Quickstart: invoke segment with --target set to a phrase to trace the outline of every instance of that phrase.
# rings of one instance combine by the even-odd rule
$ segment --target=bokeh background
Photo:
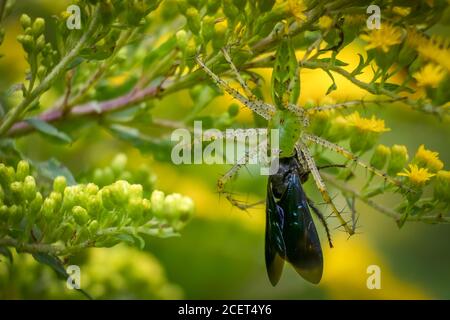
[[[166,192],[178,192],[192,197],[196,205],[196,216],[182,232],[181,237],[166,239],[149,238],[144,252],[122,246],[109,249],[95,249],[77,258],[82,264],[82,278],[93,296],[105,298],[274,299],[450,299],[450,230],[448,225],[430,225],[412,222],[399,229],[393,220],[360,203],[356,206],[360,214],[358,234],[349,239],[343,232],[333,230],[334,248],[328,249],[322,228],[318,223],[323,245],[325,264],[324,277],[319,285],[312,285],[301,279],[290,267],[286,267],[280,283],[274,288],[267,279],[264,262],[264,205],[244,213],[231,206],[215,192],[216,179],[227,170],[227,166],[188,165],[176,166],[169,162],[155,161],[151,154],[143,154],[101,129],[90,127],[81,132],[82,137],[69,146],[56,145],[35,134],[19,140],[18,145],[23,153],[34,160],[44,160],[54,156],[77,174],[106,165],[120,152],[128,155],[129,165],[133,167],[148,166],[157,177],[156,187]],[[395,105],[388,105],[361,112],[375,115],[384,119],[391,131],[381,136],[381,142],[387,145],[405,144],[412,155],[421,143],[431,150],[438,151],[447,169],[450,162],[450,127],[448,122]],[[65,284],[57,280],[50,269],[39,266],[28,257],[17,257],[12,271],[0,263],[0,298],[84,298],[78,294],[65,289]],[[50,16],[66,9],[68,1],[19,0],[15,15],[8,20],[5,43],[0,48],[0,86],[2,90],[23,79],[26,67],[21,48],[15,39],[21,30],[16,18],[24,11],[31,16]],[[251,202],[264,199],[267,179],[258,175],[256,169],[250,167],[248,171],[244,170],[230,188],[243,199]],[[301,102],[322,100],[330,84],[328,76],[320,71],[304,70],[301,75],[302,81]],[[182,91],[157,102],[153,113],[157,116],[176,119],[194,106],[187,91]],[[339,100],[357,98],[366,94],[336,74],[338,89],[330,97]],[[381,290],[369,290],[366,286],[367,275],[366,270],[369,265],[378,265],[381,269]],[[207,114],[220,114],[233,102],[228,95],[213,100],[203,112]],[[338,58],[351,64],[348,68],[356,66],[358,59],[356,53],[364,51],[362,46],[354,44],[339,54]],[[252,127],[251,115],[243,110],[238,118],[242,127]],[[378,200],[387,206],[396,206],[395,198],[383,197]],[[306,186],[307,193],[318,199],[316,190],[309,181]],[[41,105],[55,98],[50,91]],[[266,97],[270,96],[268,80],[263,90]],[[259,70],[269,80],[271,70]],[[343,199],[337,199],[338,207],[344,206]],[[436,30],[442,34],[449,30]],[[336,155],[336,162],[343,161]]]

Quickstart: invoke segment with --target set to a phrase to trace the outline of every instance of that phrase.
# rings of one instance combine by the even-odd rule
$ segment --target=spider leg
[[[247,96],[250,100],[255,101],[259,100],[253,93],[246,83],[245,81],[240,74],[238,70],[232,61],[232,60],[228,52],[224,47],[222,51],[224,57],[228,64],[230,65],[231,69],[236,77],[236,78]]]
[[[242,158],[238,160],[236,164],[227,171],[217,182],[217,190],[219,194],[223,194],[230,203],[234,206],[241,210],[246,211],[246,210],[262,203],[265,201],[259,201],[255,203],[251,204],[246,204],[237,199],[229,192],[225,190],[226,184],[236,176],[241,169],[255,157],[260,152],[260,148],[268,141],[263,141],[256,147],[252,148],[247,152],[245,154]]]
[[[220,78],[210,70],[202,60],[198,57],[196,57],[196,60],[199,65],[212,79],[216,84],[218,86],[224,90],[234,98],[246,106],[251,110],[261,116],[267,120],[269,120],[275,112],[275,107],[271,106],[271,105],[259,100],[253,100],[249,99],[242,94],[237,90],[233,88],[225,81]]]
[[[389,182],[402,189],[406,188],[397,180],[389,176],[385,173],[371,166],[366,164],[360,160],[358,156],[354,155],[353,153],[338,145],[330,142],[324,139],[314,135],[304,133],[302,137],[303,137],[307,140],[322,146],[326,148],[334,151],[342,155],[348,159],[354,162],[367,170]]]
[[[334,204],[329,194],[313,158],[305,144],[299,139],[298,144],[299,148],[303,154],[305,161],[310,172],[315,181],[316,185],[320,192],[324,201],[329,205],[330,205],[334,214],[338,219],[348,234],[351,235],[354,233],[353,228],[350,228],[346,221],[344,219],[339,211]]]
[[[333,248],[330,232],[328,225],[324,216],[322,213],[315,204],[310,198],[307,198],[309,206],[319,219],[324,227],[326,231],[327,236],[330,248]]]
[[[331,110],[340,110],[358,106],[365,106],[365,104],[374,103],[374,104],[389,103],[395,102],[404,99],[403,96],[402,98],[390,99],[382,100],[364,101],[363,99],[359,100],[346,101],[346,102],[339,103],[320,106],[311,108],[307,110],[307,113],[311,115],[319,112]]]

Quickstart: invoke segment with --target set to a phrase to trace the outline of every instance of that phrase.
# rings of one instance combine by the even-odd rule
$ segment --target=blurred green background
[[[181,237],[168,239],[149,239],[145,254],[123,247],[108,249],[93,249],[87,256],[77,257],[81,261],[90,260],[86,267],[87,281],[94,297],[118,298],[261,299],[417,299],[450,299],[450,231],[448,226],[407,223],[400,231],[393,220],[360,203],[356,206],[360,214],[359,233],[350,239],[341,231],[333,230],[334,249],[327,248],[323,230],[318,223],[324,251],[325,267],[323,281],[317,287],[302,280],[290,267],[286,267],[280,283],[274,289],[267,280],[264,262],[264,205],[244,213],[232,207],[215,192],[216,179],[227,170],[227,166],[209,166],[203,165],[179,166],[154,160],[151,155],[144,155],[100,129],[93,127],[81,131],[82,137],[70,146],[54,145],[35,134],[19,140],[18,145],[25,155],[35,160],[44,160],[53,156],[69,167],[76,175],[94,167],[107,165],[118,152],[128,153],[130,166],[148,165],[158,177],[156,187],[164,191],[178,192],[192,197],[196,204],[196,216],[183,231]],[[450,161],[450,123],[395,105],[362,111],[362,115],[375,113],[384,120],[391,131],[382,136],[381,142],[388,145],[404,144],[408,147],[411,157],[420,144],[440,153],[441,160],[448,165]],[[27,258],[17,258],[15,271],[8,271],[0,266],[0,281],[9,281],[9,285],[0,286],[15,292],[2,292],[3,297],[24,298],[83,298],[78,294],[71,292],[48,271],[42,270]],[[26,68],[22,50],[15,39],[20,30],[16,17],[24,11],[31,16],[49,16],[65,9],[68,1],[26,1],[20,0],[16,8],[16,16],[8,19],[6,40],[0,50],[5,56],[0,61],[0,86],[1,91],[22,79]],[[231,184],[231,189],[249,202],[264,199],[267,178],[259,176],[253,167],[249,171],[243,170],[238,179]],[[309,100],[320,101],[329,86],[328,76],[323,72],[307,70],[302,72],[302,103]],[[154,115],[175,119],[194,106],[187,92],[180,92],[155,103]],[[360,97],[364,93],[336,75],[338,89],[331,97],[341,100]],[[381,269],[381,290],[369,290],[366,286],[367,275],[366,270],[369,265],[378,265]],[[204,112],[210,114],[223,112],[233,100],[229,96],[214,99]],[[344,50],[337,58],[357,64],[357,53],[363,50],[355,45]],[[243,111],[239,117],[242,127],[251,127],[251,115]],[[318,200],[317,190],[308,182],[305,190]],[[385,197],[380,199],[385,206],[396,205],[395,198]],[[270,96],[267,84],[264,90],[266,98]],[[271,70],[260,70],[269,78]],[[8,280],[2,273],[11,273],[12,278]],[[342,199],[337,199],[338,207],[344,206]],[[336,162],[343,160],[337,155]],[[48,101],[54,98],[47,94]]]

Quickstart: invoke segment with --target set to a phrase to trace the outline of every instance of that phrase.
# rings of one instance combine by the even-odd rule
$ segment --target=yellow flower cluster
[[[413,29],[408,30],[406,41],[409,45],[417,50],[421,57],[427,60],[432,61],[444,67],[448,71],[450,72],[450,40],[435,36],[428,38],[422,35]]]
[[[421,145],[417,151],[412,161],[409,165],[409,169],[406,169],[402,172],[398,173],[398,176],[402,176],[407,177],[410,183],[414,186],[419,187],[423,187],[431,178],[435,176],[437,172],[441,170],[444,166],[443,162],[438,158],[439,153],[429,150],[425,149],[424,145]]]
[[[409,169],[410,170],[406,169],[402,172],[398,173],[398,176],[404,176],[408,178],[412,185],[420,187],[425,185],[430,179],[431,177],[435,176],[435,174],[429,173],[428,169],[424,168],[419,168],[417,165],[413,164],[409,164]]]
[[[417,72],[412,75],[416,79],[418,87],[429,87],[436,88],[446,75],[446,70],[442,66],[429,63],[423,67]]]
[[[390,47],[395,45],[401,43],[402,39],[402,33],[400,29],[388,23],[382,23],[380,29],[376,29],[372,30],[369,34],[365,35],[361,35],[361,39],[368,43],[366,47],[367,50],[372,49],[380,49],[384,52],[388,52]]]
[[[374,115],[370,118],[364,118],[360,116],[358,112],[355,112],[346,117],[346,118],[348,125],[349,125],[363,132],[367,132],[380,133],[388,131],[390,131],[390,129],[385,127],[385,125],[384,120],[380,119],[376,119]]]

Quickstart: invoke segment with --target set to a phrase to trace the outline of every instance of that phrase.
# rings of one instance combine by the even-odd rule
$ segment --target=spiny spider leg
[[[253,93],[249,87],[247,85],[245,81],[240,74],[233,62],[228,52],[225,48],[221,49],[225,59],[230,66],[239,83],[249,99],[253,101],[259,100]]]
[[[309,126],[309,116],[308,114],[303,107],[292,104],[287,104],[286,106],[287,110],[291,112],[293,114],[298,117],[300,123],[301,122],[305,128]]]
[[[355,155],[353,153],[338,145],[330,142],[324,139],[314,135],[304,133],[302,136],[304,139],[317,144],[334,151],[342,155],[348,159],[355,162],[362,167],[387,181],[402,189],[406,189],[400,182],[389,176],[385,173],[371,166],[364,163]]]
[[[240,169],[246,165],[250,160],[257,155],[259,150],[268,142],[263,140],[258,146],[253,148],[246,152],[244,156],[220,178],[217,182],[217,190],[219,194],[224,194],[227,200],[234,206],[241,210],[245,211],[250,208],[262,203],[261,201],[251,204],[243,204],[238,200],[234,198],[230,192],[225,191],[225,185],[236,176]]]
[[[329,228],[325,218],[321,211],[319,210],[313,201],[309,198],[307,198],[309,206],[319,219],[324,227],[326,231],[327,236],[330,248],[333,248],[333,246],[332,242]]]
[[[298,147],[304,156],[307,167],[312,175],[317,187],[321,194],[323,199],[327,204],[331,206],[333,212],[340,222],[341,224],[349,235],[353,235],[353,228],[350,228],[347,223],[343,218],[341,214],[334,204],[329,194],[318,170],[314,160],[307,147],[300,139],[298,142]]]
[[[346,101],[346,102],[320,106],[311,108],[307,110],[307,113],[311,115],[312,114],[319,112],[331,110],[347,109],[348,108],[358,106],[360,105],[365,106],[365,104],[374,103],[374,104],[389,103],[395,102],[403,99],[403,96],[402,98],[390,99],[382,100],[378,100],[364,101],[363,99],[359,100]]]
[[[224,90],[234,98],[239,101],[246,106],[251,110],[261,116],[267,120],[269,120],[275,112],[275,107],[272,106],[262,101],[258,100],[253,101],[249,99],[243,95],[237,90],[231,87],[228,83],[221,79],[215,74],[196,56],[196,61],[200,66],[212,79],[216,84],[218,86]]]

